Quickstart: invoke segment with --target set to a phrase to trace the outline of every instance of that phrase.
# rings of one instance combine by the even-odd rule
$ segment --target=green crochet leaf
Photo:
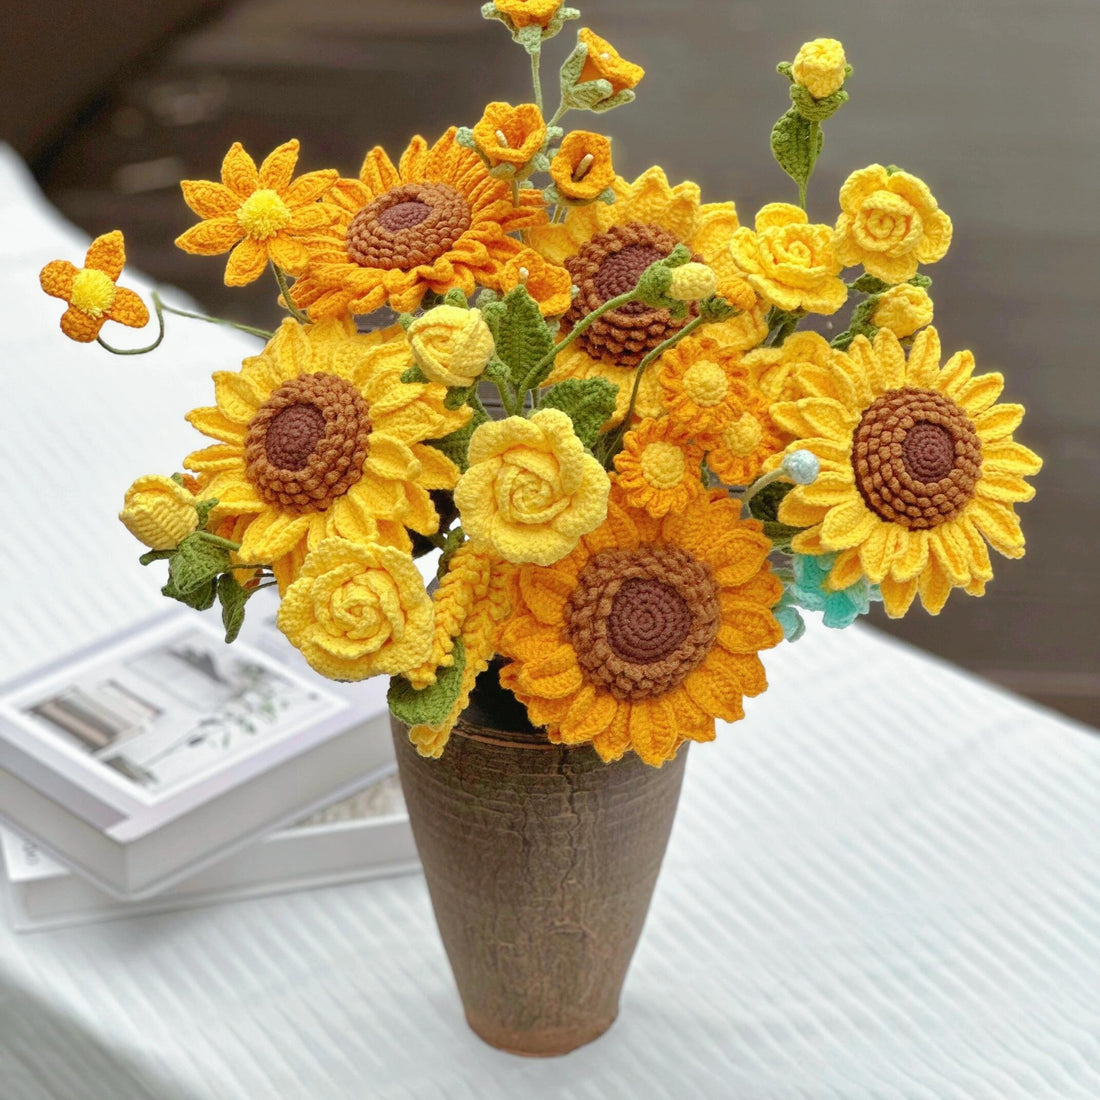
[[[821,151],[823,138],[821,130],[817,130],[817,142],[813,142],[811,123],[792,107],[776,122],[771,135],[771,147],[778,164],[800,187],[805,185],[813,169],[813,165]]]
[[[445,719],[459,696],[465,664],[465,653],[462,639],[456,638],[453,651],[454,663],[439,670],[436,683],[420,690],[415,689],[404,677],[392,677],[387,696],[388,704],[393,715],[410,727],[420,724],[439,724]]]
[[[225,549],[206,540],[200,531],[183,539],[169,563],[169,583],[175,590],[184,595],[201,589],[215,581],[217,577],[230,566],[229,554]]]
[[[778,481],[767,485],[752,497],[749,503],[749,510],[752,517],[767,522],[776,522],[779,507],[783,499],[793,487],[791,483]]]
[[[163,595],[176,600],[196,610],[204,611],[213,606],[216,596],[216,581],[212,579],[205,584],[186,593],[179,590],[171,580],[161,590]]]
[[[880,294],[889,289],[891,285],[878,277],[865,273],[857,278],[851,285],[851,289],[858,292],[866,294]]]
[[[419,365],[414,364],[405,370],[400,377],[401,382],[406,383],[426,383],[430,380],[424,374]]]
[[[232,643],[238,635],[245,617],[245,606],[250,594],[236,579],[233,573],[222,573],[216,583],[217,596],[221,604],[223,625],[226,631],[225,638],[226,643]]]
[[[139,564],[146,567],[154,562],[171,558],[176,550],[151,550],[139,556]]]
[[[572,419],[575,432],[589,450],[594,447],[603,426],[615,410],[618,386],[602,378],[595,377],[587,379],[569,379],[556,384],[544,392],[539,408],[554,408],[563,411]]]
[[[198,517],[198,529],[201,530],[206,528],[211,513],[219,502],[217,498],[210,498],[199,502],[195,505]]]
[[[533,369],[554,347],[553,331],[543,318],[538,304],[522,285],[511,289],[500,301],[484,304],[482,314],[494,337],[496,354],[508,368],[513,383],[520,389],[534,388],[542,379],[533,377]]]

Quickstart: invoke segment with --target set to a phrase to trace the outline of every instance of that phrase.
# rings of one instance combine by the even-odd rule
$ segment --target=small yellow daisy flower
[[[721,345],[710,336],[690,336],[662,355],[659,382],[662,402],[672,420],[694,435],[712,436],[721,432],[741,415],[740,400],[747,374],[738,351]]]

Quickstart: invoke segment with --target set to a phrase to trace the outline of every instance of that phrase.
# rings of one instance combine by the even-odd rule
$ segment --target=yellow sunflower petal
[[[739,680],[734,671],[721,662],[705,662],[685,678],[684,686],[691,698],[707,713],[728,722],[734,722],[744,717]]]
[[[966,511],[968,516],[988,542],[1002,555],[1009,558],[1018,558],[1024,556],[1025,542],[1019,521],[1009,505],[976,496],[968,505]]]
[[[888,576],[882,582],[880,586],[884,606],[888,616],[892,618],[901,618],[907,613],[917,593],[918,581],[917,576],[905,581],[900,581]]]
[[[575,582],[566,575],[551,567],[547,568],[528,566],[519,571],[520,590],[526,605],[539,622],[556,627],[563,623],[566,604],[575,587]]]
[[[243,232],[235,217],[226,216],[212,218],[195,225],[175,239],[175,243],[180,249],[191,254],[202,255],[217,255],[227,251],[243,238]]]
[[[977,495],[1005,502],[1023,502],[1033,499],[1036,490],[1020,477],[1014,474],[988,470],[983,467],[982,475],[974,489]]]
[[[857,545],[870,536],[875,527],[883,522],[867,508],[862,499],[857,496],[830,510],[822,522],[821,543],[827,550],[843,550]]]
[[[231,191],[243,199],[248,198],[259,186],[259,175],[253,159],[245,152],[241,143],[237,142],[232,145],[223,161],[221,172],[222,183]]]
[[[769,610],[745,601],[735,611],[725,614],[717,635],[718,643],[730,652],[736,654],[754,653],[763,648],[770,648],[783,639],[782,629]]]
[[[1015,474],[1020,476],[1033,475],[1039,472],[1042,466],[1042,459],[1026,447],[1016,442],[999,440],[995,442],[984,442],[982,448],[982,466],[983,472],[991,471]]]
[[[974,427],[983,443],[995,442],[1010,437],[1022,421],[1025,411],[1023,405],[1006,403],[996,405],[973,418]]]
[[[279,146],[266,157],[259,168],[259,186],[281,193],[290,184],[299,154],[299,143],[297,139],[293,139]]]
[[[268,253],[264,243],[245,237],[234,248],[227,262],[224,278],[225,286],[244,286],[258,279],[263,273],[268,261]]]
[[[970,416],[974,417],[984,412],[997,401],[1004,388],[1004,377],[998,371],[972,378],[953,394],[955,402]]]
[[[257,515],[246,530],[239,554],[249,562],[273,562],[294,550],[306,537],[309,531],[311,516],[268,510]]]
[[[929,563],[918,579],[918,590],[922,604],[927,612],[932,615],[938,615],[942,609],[951,593],[952,585],[950,578],[934,556],[929,558]]]
[[[183,180],[180,184],[185,202],[192,211],[204,219],[235,215],[240,206],[241,199],[224,185],[213,181],[197,180]]]
[[[944,574],[952,585],[964,585],[969,582],[971,576],[968,546],[965,536],[959,532],[955,523],[946,523],[931,530],[928,537],[929,550],[935,564]],[[928,572],[927,568],[922,576]]]
[[[647,764],[658,767],[674,755],[677,741],[677,718],[673,701],[664,695],[635,701],[630,704],[629,723],[630,739],[636,753]]]

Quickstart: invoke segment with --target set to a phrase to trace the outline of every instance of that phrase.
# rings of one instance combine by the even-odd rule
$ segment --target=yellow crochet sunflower
[[[251,517],[241,537],[241,561],[271,564],[283,593],[297,575],[308,551],[330,536],[362,542],[377,540],[406,550],[412,547],[406,528],[428,535],[438,529],[438,518],[428,490],[454,488],[460,471],[449,459],[423,441],[443,437],[466,424],[470,410],[445,410],[443,385],[402,383],[399,375],[413,363],[400,327],[360,336],[349,319],[304,326],[287,319],[260,355],[245,360],[240,371],[214,373],[216,407],[196,409],[186,417],[198,430],[220,442],[190,455],[184,465],[209,478],[203,493],[220,501],[213,513],[215,523],[228,516]]]
[[[567,267],[579,292],[562,321],[564,333],[605,302],[632,288],[645,268],[668,254],[681,242],[719,275],[718,292],[745,312],[732,319],[706,326],[707,334],[721,345],[743,350],[756,346],[766,337],[765,308],[734,264],[728,247],[739,224],[733,202],[701,204],[699,186],[688,181],[671,188],[661,167],[652,167],[632,183],[616,177],[613,186],[616,202],[572,207],[563,222],[528,231],[528,243],[552,262]],[[633,303],[604,315],[559,355],[547,386],[566,378],[604,377],[619,386],[616,412],[610,423],[620,422],[626,414],[637,367],[646,354],[687,323],[675,320],[667,310]],[[641,383],[636,410],[640,417],[656,417],[662,413],[655,369],[648,369]]]
[[[413,138],[396,169],[384,150],[377,146],[366,155],[358,179],[340,179],[325,198],[340,211],[334,223],[311,240],[310,262],[292,290],[292,299],[315,319],[370,313],[387,303],[399,312],[416,310],[428,289],[442,294],[458,286],[469,296],[479,284],[499,290],[500,270],[524,245],[509,234],[547,220],[540,192],[530,188],[521,189],[519,206],[514,205],[509,182],[492,178],[476,151],[458,145],[453,126],[430,149],[422,137]]]
[[[546,726],[551,742],[570,744],[591,743],[604,761],[614,761],[631,749],[652,766],[672,758],[683,740],[707,741],[715,738],[715,718],[733,722],[743,717],[742,696],[759,694],[768,686],[757,651],[776,645],[784,636],[771,611],[783,589],[766,562],[771,545],[756,521],[740,519],[740,505],[721,490],[698,494],[683,510],[659,520],[626,505],[616,489],[604,524],[582,540],[570,555],[549,567],[520,566],[517,602],[500,638],[501,653],[512,660],[501,672],[501,682],[526,705],[532,722]]]
[[[779,521],[808,529],[794,537],[793,550],[806,554],[839,554],[826,583],[834,590],[844,589],[863,576],[880,586],[886,610],[892,618],[905,614],[917,593],[928,612],[938,614],[954,587],[980,596],[992,574],[986,541],[1005,557],[1018,558],[1024,554],[1024,539],[1013,506],[1035,494],[1022,476],[1038,473],[1042,460],[1011,438],[1025,411],[1021,405],[996,404],[1005,380],[998,372],[975,376],[971,352],[956,353],[942,366],[938,332],[930,326],[915,338],[908,359],[896,335],[881,329],[873,345],[861,336],[854,341],[847,354],[800,365],[785,384],[795,386],[799,397],[771,405],[772,418],[797,438],[786,450],[809,449],[820,459],[821,472],[814,484],[794,487],[780,504]],[[774,468],[782,456],[768,460]]]

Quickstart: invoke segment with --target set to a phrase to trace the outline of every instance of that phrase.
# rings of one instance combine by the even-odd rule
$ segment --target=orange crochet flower
[[[529,188],[521,189],[519,206],[513,204],[509,181],[493,179],[476,151],[459,146],[452,127],[431,147],[419,136],[413,139],[396,169],[382,148],[376,146],[366,156],[358,179],[339,179],[326,200],[338,207],[336,221],[313,239],[310,263],[292,290],[292,299],[315,319],[370,313],[388,302],[397,311],[410,311],[418,307],[428,289],[442,294],[456,286],[471,295],[478,284],[499,289],[502,266],[525,247],[509,234],[547,221],[540,191]]]
[[[767,459],[783,450],[791,437],[779,429],[771,418],[768,402],[759,391],[744,383],[738,382],[735,387],[740,396],[740,414],[716,435],[700,439],[699,443],[705,448],[707,465],[725,484],[733,486],[748,485],[760,475]]]
[[[40,283],[44,292],[69,303],[60,321],[61,330],[74,341],[89,342],[96,340],[105,321],[112,320],[134,328],[143,327],[149,320],[148,308],[134,291],[116,285],[125,263],[124,239],[121,231],[116,230],[95,238],[87,251],[83,268],[78,269],[68,261],[56,260],[47,264],[40,272]]]
[[[579,79],[580,83],[601,79],[607,80],[611,85],[613,96],[624,90],[634,88],[645,75],[644,68],[622,58],[610,43],[587,28],[581,28],[578,34],[579,41],[587,47],[587,55]]]
[[[741,416],[747,371],[737,350],[720,344],[710,336],[691,336],[663,354],[658,378],[662,402],[672,420],[695,436],[713,436],[723,431]]]
[[[546,28],[550,23],[564,0],[495,0],[495,9],[507,17],[516,28],[534,25]]]
[[[339,177],[335,169],[317,170],[292,179],[298,157],[299,141],[292,140],[276,148],[258,168],[239,142],[233,145],[222,162],[221,182],[185,180],[180,183],[188,207],[204,219],[176,239],[176,245],[190,254],[215,255],[231,250],[224,277],[225,285],[242,286],[258,279],[269,261],[291,274],[299,274],[309,258],[308,237],[332,222],[335,212],[319,201]]]
[[[611,143],[605,135],[579,130],[570,133],[565,137],[558,152],[551,161],[549,172],[558,191],[564,198],[579,202],[592,202],[615,183],[615,171],[612,163]]]
[[[515,107],[505,102],[491,102],[486,107],[482,117],[473,129],[473,137],[478,147],[494,167],[503,164],[510,164],[519,167],[525,165],[541,150],[546,138],[547,128],[540,109],[533,103],[521,104]]]
[[[614,459],[617,475],[614,480],[622,491],[625,502],[658,518],[683,509],[691,499],[702,491],[701,470],[703,452],[700,447],[690,442],[687,433],[667,417],[660,420],[646,419],[624,436],[623,449]]]
[[[742,697],[759,695],[768,686],[757,651],[776,645],[784,636],[771,611],[783,589],[766,562],[771,546],[757,521],[740,519],[740,506],[723,491],[697,494],[684,510],[660,520],[625,505],[619,490],[614,491],[605,524],[584,538],[571,554],[551,567],[523,566],[518,571],[518,599],[500,639],[501,652],[512,661],[501,671],[501,682],[526,705],[532,722],[546,727],[551,742],[569,744],[591,743],[604,761],[615,761],[631,749],[653,767],[673,757],[684,740],[714,740],[716,718],[731,722],[743,718]]]
[[[569,308],[572,301],[572,279],[567,270],[549,262],[532,249],[524,249],[505,264],[500,273],[500,290],[505,293],[518,285],[524,285],[532,297],[537,301],[544,316],[553,317],[563,315]]]

